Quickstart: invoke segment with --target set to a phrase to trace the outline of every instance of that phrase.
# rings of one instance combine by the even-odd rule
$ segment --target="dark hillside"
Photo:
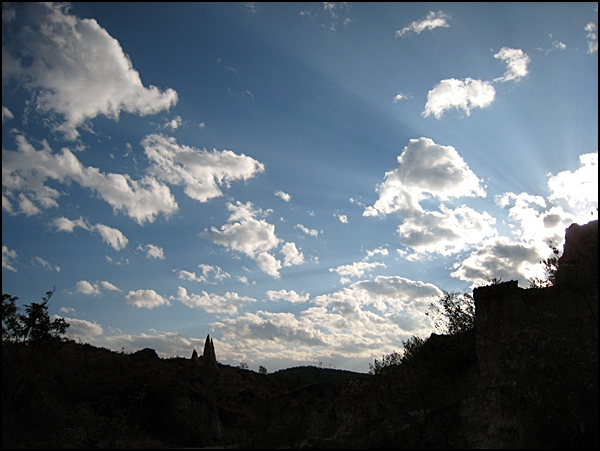
[[[151,348],[129,355],[51,337],[33,342],[5,341],[3,332],[2,357],[2,448],[145,448],[187,447],[278,448],[585,448],[598,449],[598,224],[596,220],[584,226],[573,225],[567,230],[565,250],[559,262],[554,287],[522,289],[514,282],[498,283],[474,290],[475,320],[469,329],[448,335],[431,335],[405,359],[369,375],[315,367],[295,367],[267,375],[216,363],[213,343],[208,336],[203,356],[161,360]]]

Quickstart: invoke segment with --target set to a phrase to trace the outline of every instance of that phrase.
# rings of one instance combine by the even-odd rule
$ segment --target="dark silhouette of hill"
[[[214,344],[208,336],[203,357],[160,359],[152,348],[126,354],[55,338],[33,343],[2,340],[2,448],[158,448],[173,447],[302,448],[598,448],[598,222],[594,221],[584,226],[573,225],[567,230],[564,254],[559,261],[554,287],[522,289],[515,282],[497,283],[474,290],[475,327],[449,335],[432,335],[407,358],[369,375],[341,370],[306,367],[289,368],[269,375],[220,364],[214,360]]]

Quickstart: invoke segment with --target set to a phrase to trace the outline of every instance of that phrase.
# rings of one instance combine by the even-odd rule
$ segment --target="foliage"
[[[58,338],[65,333],[67,329],[70,325],[62,318],[58,318],[51,320],[48,314],[48,303],[55,289],[47,292],[40,303],[32,303],[24,306],[25,313],[20,312],[21,309],[16,304],[18,297],[3,293],[2,298],[2,342],[38,342],[45,339],[52,338]]]
[[[387,355],[383,355],[382,360],[375,359],[373,364],[369,364],[370,374],[377,374],[381,372],[385,368],[394,365],[400,365],[402,361],[402,355],[395,351],[391,352],[393,353]]]
[[[559,255],[560,253],[557,247],[551,245],[550,247],[552,251],[552,256],[546,259],[544,259],[540,262],[543,266],[544,270],[544,278],[542,279],[535,277],[529,279],[530,288],[541,288],[545,287],[554,286],[556,281],[556,273],[558,269],[559,265]]]
[[[246,370],[250,369],[249,368],[248,364],[245,362],[241,362],[239,366],[238,367],[238,368]]]
[[[266,374],[268,373],[267,369],[263,366],[259,366],[258,372],[260,373],[258,374]]]
[[[426,315],[430,317],[436,330],[443,334],[453,335],[473,329],[475,325],[475,309],[473,297],[470,293],[448,292],[444,291],[442,296],[436,301],[431,303]]]

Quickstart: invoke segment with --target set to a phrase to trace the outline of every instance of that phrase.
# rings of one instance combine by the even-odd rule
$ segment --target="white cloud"
[[[503,60],[507,65],[507,69],[504,75],[501,77],[494,79],[494,82],[519,81],[519,80],[528,74],[528,70],[527,66],[531,60],[522,50],[503,47],[498,53],[494,55],[494,58]]]
[[[54,124],[53,128],[63,133],[67,139],[74,140],[79,136],[78,128],[100,114],[117,121],[121,112],[143,115],[153,114],[168,109],[177,102],[177,93],[170,88],[163,92],[154,86],[144,87],[138,73],[116,39],[112,38],[94,19],[82,19],[67,13],[69,5],[61,3],[32,5],[25,9],[20,9],[19,13],[24,22],[23,29],[11,34],[12,39],[3,41],[3,76],[14,76],[33,92],[33,104],[39,113],[57,114],[64,118],[64,122]]]
[[[173,185],[184,186],[184,192],[191,198],[201,202],[206,202],[211,199],[222,195],[221,186],[229,187],[232,181],[241,180],[246,181],[264,170],[264,165],[250,157],[227,150],[219,151],[215,150],[211,152],[177,144],[176,139],[155,134],[144,137],[141,143],[145,150],[146,155],[152,163],[148,172]]]
[[[301,224],[298,224],[294,227],[300,229],[302,232],[310,236],[317,237],[319,233],[319,231],[315,229],[310,229]]]
[[[302,295],[293,290],[288,291],[286,290],[281,290],[277,291],[273,290],[269,290],[266,294],[269,299],[273,301],[276,300],[284,300],[290,302],[294,304],[298,303],[304,303],[308,301],[310,294],[308,293]]]
[[[32,262],[34,262],[42,266],[45,270],[49,271],[53,270],[57,272],[60,272],[60,267],[58,266],[54,266],[52,265],[47,261],[38,256],[37,256],[32,259]]]
[[[351,277],[361,277],[367,272],[373,271],[376,267],[386,267],[385,263],[375,262],[355,262],[348,265],[342,265],[335,268],[330,268],[329,271],[334,272],[342,276]]]
[[[101,236],[103,241],[118,251],[123,249],[128,245],[128,240],[120,230],[101,224],[91,225],[81,217],[76,220],[70,220],[64,217],[60,217],[52,220],[52,225],[56,228],[57,232],[63,232],[72,233],[76,227],[82,228],[92,232],[98,232]]]
[[[528,286],[528,279],[535,277],[544,278],[540,262],[543,258],[547,258],[548,254],[541,254],[533,245],[523,242],[517,242],[505,237],[495,237],[483,243],[464,260],[454,265],[455,271],[451,273],[452,277],[471,282],[473,287],[489,284],[492,279],[500,279],[504,281],[516,280],[524,287]]]
[[[582,212],[598,206],[598,153],[589,153],[579,156],[580,166],[575,172],[563,171],[549,178],[548,185],[552,193],[549,199],[552,201],[560,198],[566,199],[570,207]]]
[[[138,249],[144,251],[146,251],[146,256],[149,260],[150,258],[157,259],[165,259],[164,253],[164,249],[162,247],[152,244],[148,244],[144,246],[139,245]]]
[[[136,291],[131,291],[124,297],[127,303],[134,306],[138,308],[143,308],[152,309],[158,306],[163,305],[170,305],[169,301],[157,293],[153,290],[143,290],[141,289]]]
[[[103,288],[108,290],[111,291],[123,291],[113,284],[107,281],[101,281],[101,284]]]
[[[2,123],[6,123],[5,122],[14,118],[14,116],[10,110],[7,107],[3,106],[2,107]]]
[[[379,198],[372,207],[366,207],[363,216],[374,216],[396,212],[411,214],[423,211],[419,203],[432,196],[444,201],[454,198],[480,196],[485,198],[485,191],[481,185],[482,181],[471,171],[454,147],[440,145],[428,138],[410,139],[409,145],[404,148],[402,153],[398,158],[399,167],[386,173],[384,182],[377,189]]]
[[[366,259],[368,259],[376,255],[380,255],[387,256],[389,253],[387,249],[385,248],[380,247],[372,250],[367,250],[366,254]]]
[[[93,284],[87,281],[83,280],[77,282],[76,287],[77,292],[79,293],[96,296],[101,294],[99,288],[98,284]]]
[[[337,217],[340,222],[346,224],[348,223],[348,220],[347,215],[339,214],[337,213],[333,215],[336,217]]]
[[[223,296],[215,294],[210,294],[204,291],[200,294],[194,294],[188,295],[187,290],[182,287],[178,287],[177,296],[169,298],[179,301],[191,308],[201,308],[209,313],[221,313],[236,314],[239,308],[250,302],[256,302],[253,298],[242,296],[234,292],[228,292]]]
[[[437,120],[443,115],[445,111],[454,108],[463,110],[468,116],[473,108],[483,108],[488,106],[494,101],[495,95],[495,90],[490,82],[468,78],[461,80],[451,78],[440,81],[433,89],[428,92],[427,101],[422,116],[427,117],[432,113]]]
[[[588,54],[598,53],[598,46],[597,25],[591,21],[584,29],[588,32],[587,36],[588,48]]]
[[[70,337],[71,339],[80,340],[85,343],[94,338],[95,337],[103,335],[104,331],[102,327],[97,323],[75,318],[62,317],[69,325],[66,335]],[[52,319],[57,319],[61,317],[53,314]]]
[[[168,128],[172,130],[177,130],[183,123],[183,119],[179,116],[174,116],[176,117],[171,120],[166,122],[163,126],[163,128]]]
[[[418,254],[414,257],[419,259],[419,254],[436,253],[443,255],[448,255],[462,251],[469,245],[479,243],[485,238],[497,234],[496,230],[492,226],[496,220],[487,213],[479,213],[464,205],[453,210],[441,204],[441,212],[425,212],[406,219],[398,228],[398,234],[402,244],[411,248]]]
[[[398,93],[394,98],[393,100],[395,104],[396,103],[399,102],[399,101],[407,99],[408,97],[407,95],[400,93]]]
[[[419,34],[423,31],[428,30],[433,30],[439,27],[445,28],[449,27],[448,20],[451,20],[450,16],[441,11],[437,13],[430,11],[425,18],[418,21],[414,21],[409,25],[400,30],[396,31],[396,37],[404,37],[410,33],[414,33]]]
[[[77,157],[67,148],[61,149],[60,153],[54,154],[46,142],[42,142],[42,150],[37,150],[21,135],[16,135],[17,151],[2,150],[3,163],[2,172],[3,194],[8,198],[14,197],[17,192],[26,193],[28,201],[35,200],[37,206],[46,209],[58,206],[57,200],[61,195],[58,190],[45,185],[48,178],[67,185],[73,181],[86,188],[92,189],[116,211],[123,211],[141,225],[147,221],[152,222],[159,213],[168,215],[177,210],[178,206],[168,187],[160,183],[152,177],[146,176],[139,180],[134,180],[127,174],[103,173],[97,168],[83,166]],[[31,212],[31,209],[22,210],[22,212]]]
[[[283,244],[281,251],[284,255],[284,259],[283,266],[288,266],[301,265],[305,263],[304,256],[296,247],[295,243],[291,242]]]
[[[2,244],[2,269],[6,269],[17,273],[16,264],[16,260],[18,256],[16,251],[8,249],[8,247]]]
[[[291,200],[291,196],[288,194],[280,190],[279,190],[275,192],[275,196],[277,196],[279,197],[286,202],[290,202]]]
[[[179,279],[192,281],[204,283],[215,284],[231,276],[228,273],[223,271],[219,266],[213,266],[205,264],[201,264],[197,266],[202,269],[202,275],[198,275],[194,272],[190,272],[185,270],[180,270],[178,276]]]
[[[264,219],[255,218],[267,214],[260,209],[254,209],[251,203],[243,204],[237,201],[236,205],[228,203],[228,209],[232,212],[229,218],[229,223],[224,225],[219,229],[212,227],[210,233],[206,230],[199,235],[215,243],[229,248],[233,250],[241,252],[256,261],[261,270],[274,277],[279,277],[280,262],[269,252],[278,246],[281,240],[275,236],[275,225],[267,223]]]

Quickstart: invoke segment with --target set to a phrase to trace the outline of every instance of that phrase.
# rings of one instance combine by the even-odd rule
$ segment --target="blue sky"
[[[269,371],[300,365],[318,365],[362,371],[377,357],[399,349],[410,335],[428,336],[433,329],[425,313],[429,303],[445,291],[465,291],[499,277],[528,286],[528,278],[542,276],[540,260],[550,255],[549,243],[562,248],[565,227],[597,218],[598,102],[597,3],[398,3],[159,3],[3,4],[2,161],[2,289],[25,303],[36,301],[55,286],[49,313],[67,318],[72,338],[117,350],[155,349],[163,356],[190,356],[194,348],[201,350],[207,333],[214,338],[218,361],[233,365],[265,366]]]

